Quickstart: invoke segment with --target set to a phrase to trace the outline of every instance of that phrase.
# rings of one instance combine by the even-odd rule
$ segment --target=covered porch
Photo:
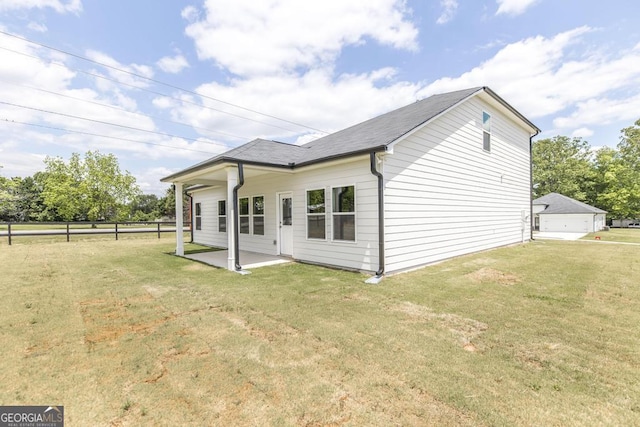
[[[240,239],[238,203],[239,198],[238,193],[245,183],[245,178],[255,179],[265,175],[289,175],[293,172],[285,168],[269,167],[241,162],[230,163],[222,161],[211,165],[194,167],[192,171],[181,173],[179,177],[164,179],[173,183],[175,190],[176,217],[182,216],[182,197],[184,190],[188,188],[203,187],[210,189],[223,189],[226,195],[226,242],[227,250],[207,252],[198,254],[185,254],[181,230],[178,223],[176,230],[176,255],[195,260],[242,274],[246,269],[289,262],[287,258],[267,255],[255,252],[240,250]],[[281,254],[280,240],[277,240],[277,251]],[[195,217],[191,220],[198,226]],[[223,247],[223,242],[218,244]]]

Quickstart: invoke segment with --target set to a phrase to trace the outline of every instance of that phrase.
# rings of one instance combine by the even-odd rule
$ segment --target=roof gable
[[[299,159],[299,163],[307,163],[326,157],[335,157],[340,155],[354,152],[371,151],[377,148],[382,149],[393,142],[421,125],[482,89],[478,87],[459,91],[435,95],[354,125],[350,127],[320,138],[303,145],[308,151]]]
[[[606,213],[606,211],[557,193],[550,193],[533,201],[533,205],[547,205],[546,209],[540,212],[542,214],[597,214]]]

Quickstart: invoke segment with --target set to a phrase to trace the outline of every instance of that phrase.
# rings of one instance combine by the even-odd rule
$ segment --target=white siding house
[[[596,232],[602,230],[606,225],[606,211],[586,204],[557,193],[550,193],[533,201],[533,207],[536,225],[540,232],[566,232],[583,233]]]
[[[176,185],[177,193],[191,187],[195,215],[194,242],[229,249],[228,269],[239,270],[243,267],[237,258],[238,250],[285,256],[301,261],[374,272],[376,276],[410,269],[455,256],[529,240],[531,236],[531,137],[540,130],[488,88],[480,87],[434,96],[300,146],[258,139],[163,179]],[[178,238],[176,252],[182,255],[182,241]]]

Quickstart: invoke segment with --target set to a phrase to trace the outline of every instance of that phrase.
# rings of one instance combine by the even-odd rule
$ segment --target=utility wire
[[[0,122],[10,123],[23,125],[54,130],[62,131],[70,133],[92,136],[123,141],[143,144],[163,147],[168,148],[203,153],[214,155],[218,153],[205,151],[182,147],[178,147],[157,143],[142,141],[119,137],[74,130],[52,126],[19,121],[5,118],[4,120],[0,120]]]
[[[123,82],[119,80],[71,67],[66,66],[56,62],[49,60],[48,63],[62,68],[68,69],[97,78],[105,80],[157,95],[183,103],[189,104],[214,111],[231,116],[269,126],[291,132],[297,132],[294,130],[270,123],[250,118],[218,109],[209,106],[184,99],[178,98],[133,84]],[[44,62],[44,60],[37,56],[0,46],[0,49],[35,59],[35,60]]]
[[[57,92],[51,91],[45,89],[22,84],[19,84],[0,79],[0,82],[11,85],[18,86],[62,97],[96,105],[103,107],[117,110],[132,114],[170,123],[192,128],[206,132],[217,133],[225,136],[243,140],[247,140],[248,138],[220,131],[204,128],[181,122],[175,121],[169,119],[128,110],[119,106],[107,104],[75,97]]]
[[[56,112],[48,110],[32,107],[12,103],[3,101],[0,101],[0,104],[21,108],[55,115],[97,123],[143,132],[174,138],[178,138],[187,140],[215,145],[224,145],[224,144],[208,141],[204,141],[194,138],[187,137],[161,132],[160,132],[124,125],[93,119],[78,116],[64,113]]]
[[[186,89],[148,77],[126,70],[106,64],[66,51],[34,41],[28,39],[23,37],[0,30],[0,34],[15,38],[52,50],[89,62],[130,75],[142,79],[149,81],[187,93],[215,101],[227,105],[250,112],[291,124],[308,129],[327,134],[330,133],[325,131],[299,123],[295,122],[248,108],[216,98],[205,95]]]

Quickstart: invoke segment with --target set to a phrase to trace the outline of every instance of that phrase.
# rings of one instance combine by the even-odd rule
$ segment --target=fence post
[[[8,244],[10,245],[12,244],[11,231],[11,224],[9,221],[8,226]]]
[[[67,221],[66,228],[66,237],[68,243],[70,240],[70,225]]]
[[[117,242],[118,239],[118,224],[116,221],[115,226],[115,238]]]
[[[160,222],[158,222],[157,225],[157,230],[158,238],[159,240],[161,235],[160,228]]]

